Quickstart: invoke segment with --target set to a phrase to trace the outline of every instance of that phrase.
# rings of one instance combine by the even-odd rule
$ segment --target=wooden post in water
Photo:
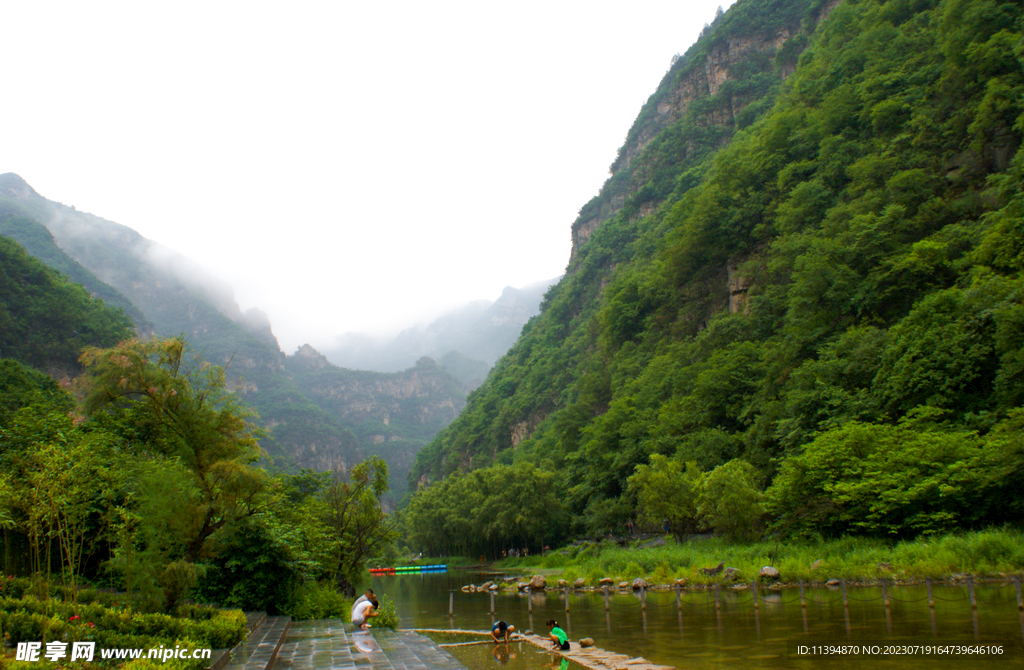
[[[646,610],[646,589],[645,587],[641,587],[641,602],[642,610]]]
[[[682,610],[681,603],[681,586],[677,583],[675,586],[677,610]],[[1018,602],[1020,602],[1020,594],[1019,581],[1018,584]]]
[[[1024,611],[1024,600],[1022,600],[1022,594],[1020,580],[1019,576],[1015,576],[1014,578],[1018,609],[1020,611]]]
[[[970,602],[972,609],[977,609],[977,604],[974,590],[973,577],[968,575],[967,579]]]
[[[720,601],[719,588],[719,584],[714,585],[715,601],[715,605],[717,611],[721,609]]]
[[[804,583],[802,579],[798,581],[801,605],[802,608],[806,609],[806,604],[804,587]]]
[[[570,608],[569,597],[569,589],[567,586],[564,591],[565,601],[565,612],[569,612]]]
[[[758,594],[757,588],[757,584],[756,579],[752,584],[753,603],[755,611],[759,609]]]
[[[604,603],[606,611],[610,610],[609,609],[609,595],[608,588],[607,584],[602,586],[603,591]]]
[[[931,609],[934,609],[934,601],[932,587],[932,583],[930,578],[926,578],[927,596],[928,600],[928,604]]]
[[[490,590],[490,614],[494,614],[495,613],[494,602],[494,592]]]
[[[848,609],[848,603],[846,585],[845,578],[841,578],[841,582],[842,596],[844,608]]]
[[[450,591],[449,606],[449,617],[453,617],[453,607],[454,595],[454,591]]]
[[[882,584],[883,600],[885,609],[889,609],[890,605],[889,600],[887,588],[887,583],[885,579],[880,580]]]

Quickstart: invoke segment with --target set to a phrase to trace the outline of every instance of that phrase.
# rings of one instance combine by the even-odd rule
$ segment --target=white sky
[[[684,53],[727,0],[520,2],[59,2],[27,1],[0,4],[4,102],[0,107],[0,173],[17,172],[43,196],[126,225],[194,259],[233,285],[242,310],[256,306],[268,313],[283,349],[289,353],[304,342],[327,344],[344,331],[383,333],[411,325],[471,299],[496,299],[505,285],[522,286],[561,274],[569,257],[571,224],[580,208],[597,193],[633,120],[664,74],[674,53]]]

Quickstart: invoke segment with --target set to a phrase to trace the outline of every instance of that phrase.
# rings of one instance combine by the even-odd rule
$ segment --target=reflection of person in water
[[[371,653],[376,651],[380,651],[380,649],[371,633],[358,631],[351,636],[354,644],[359,651],[363,653]]]
[[[512,649],[512,645],[507,644],[497,644],[490,648],[490,655],[495,656],[495,661],[504,665],[509,662],[509,659],[515,659],[515,653]]]

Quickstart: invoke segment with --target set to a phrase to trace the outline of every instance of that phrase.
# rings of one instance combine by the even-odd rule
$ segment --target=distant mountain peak
[[[313,347],[308,343],[299,347],[293,357],[297,361],[307,368],[317,370],[332,366],[326,357],[321,354]]]
[[[42,196],[37,192],[21,177],[17,174],[12,172],[0,175],[0,194],[17,199],[25,200],[34,198],[42,200]]]

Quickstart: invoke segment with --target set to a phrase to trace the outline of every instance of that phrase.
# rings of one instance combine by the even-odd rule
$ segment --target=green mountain
[[[0,236],[0,358],[14,360],[24,365],[45,371],[57,379],[66,379],[80,372],[78,358],[84,346],[108,347],[133,335],[133,325],[121,309],[106,307],[103,301],[93,297],[81,286],[31,256],[14,240]],[[12,391],[3,386],[4,394]]]
[[[761,495],[769,523],[784,529],[909,534],[1013,519],[1024,475],[1024,414],[1024,194],[1024,157],[1018,152],[1024,127],[1024,53],[1021,4],[995,0],[739,0],[673,65],[630,129],[601,193],[579,211],[568,271],[457,419],[419,454],[410,481],[437,481],[456,472],[510,465],[553,472],[568,519],[560,532],[603,532],[645,512],[644,481],[630,477],[686,462],[709,477],[727,464]],[[444,537],[445,488],[434,486],[413,498],[414,536]],[[469,534],[492,532],[466,519]]]
[[[454,417],[465,402],[466,391],[462,384],[438,367],[432,371],[428,405],[418,405],[406,395],[396,408],[385,393],[371,394],[381,407],[366,406],[367,398],[357,393],[351,400],[372,416],[395,418],[389,430],[369,429],[362,413],[346,411],[345,403],[335,398],[325,400],[308,371],[300,364],[302,352],[290,358],[281,351],[266,316],[257,310],[241,313],[230,289],[210,278],[186,259],[146,239],[129,228],[45,199],[15,174],[0,175],[0,233],[23,242],[31,254],[86,286],[94,295],[123,308],[133,318],[139,331],[168,337],[182,334],[204,359],[226,367],[229,378],[244,401],[255,408],[269,434],[261,443],[279,468],[346,471],[371,453],[383,456],[393,470],[393,495],[401,496],[414,452]],[[378,384],[402,386],[406,380],[422,377],[422,365],[407,372],[373,377]],[[330,371],[320,373],[349,379],[360,378],[360,373],[342,370],[328,364]],[[4,340],[5,350],[21,340],[21,331],[12,329],[10,341]],[[69,361],[77,360],[77,349],[64,357]],[[47,337],[59,338],[55,328]],[[37,313],[37,331],[42,318]]]

